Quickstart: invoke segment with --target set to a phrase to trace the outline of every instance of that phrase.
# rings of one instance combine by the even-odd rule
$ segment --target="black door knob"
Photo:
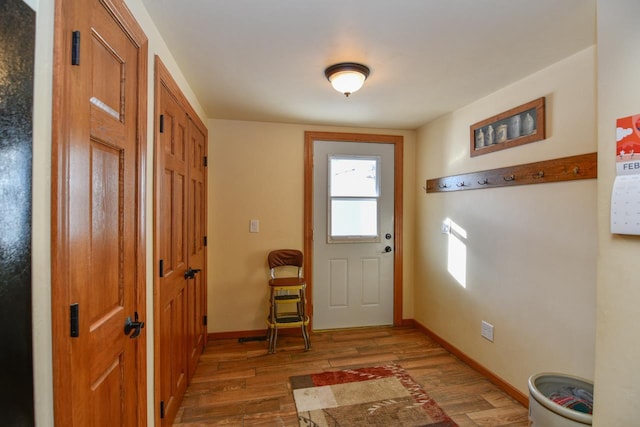
[[[137,311],[134,314],[134,321],[132,321],[131,317],[127,317],[125,321],[124,330],[125,335],[128,335],[131,339],[136,338],[140,335],[142,327],[144,329],[144,322],[139,321],[139,317]]]
[[[197,269],[187,268],[189,269],[185,271],[184,275],[185,279],[192,279],[196,276],[194,275],[198,273],[202,270],[201,269]]]
[[[385,253],[391,252],[392,250],[391,246],[386,246],[384,250]]]

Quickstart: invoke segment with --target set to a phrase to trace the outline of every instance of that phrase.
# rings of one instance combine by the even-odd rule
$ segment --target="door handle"
[[[388,253],[392,251],[392,250],[391,246],[386,246],[384,249],[383,253]]]
[[[127,317],[125,321],[124,330],[125,335],[128,335],[131,339],[136,338],[140,335],[142,327],[144,329],[144,322],[139,321],[139,317],[137,311],[134,314],[134,321],[132,321],[131,317]]]
[[[185,271],[184,275],[185,279],[191,279],[195,278],[195,274],[199,273],[202,270],[200,269],[193,269],[190,267]]]

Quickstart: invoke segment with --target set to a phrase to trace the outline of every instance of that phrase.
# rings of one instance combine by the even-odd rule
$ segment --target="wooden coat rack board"
[[[445,192],[513,186],[565,181],[597,178],[597,153],[585,154],[526,164],[483,171],[430,179],[426,181],[426,193]]]

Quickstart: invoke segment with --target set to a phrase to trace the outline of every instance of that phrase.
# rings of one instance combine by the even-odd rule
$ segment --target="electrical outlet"
[[[486,339],[492,342],[494,341],[494,326],[486,321],[482,321],[481,328],[481,335]]]

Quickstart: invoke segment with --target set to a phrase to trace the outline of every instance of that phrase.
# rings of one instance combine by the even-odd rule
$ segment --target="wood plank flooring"
[[[477,372],[449,353],[420,331],[413,328],[381,327],[372,328],[319,332],[312,334],[312,349],[305,353],[301,336],[280,336],[276,354],[267,355],[267,343],[263,341],[239,343],[237,339],[210,340],[203,354],[174,422],[175,427],[218,426],[298,427],[295,405],[289,385],[289,377],[351,367],[360,367],[393,362],[403,367],[459,426],[528,426],[528,410]]]

